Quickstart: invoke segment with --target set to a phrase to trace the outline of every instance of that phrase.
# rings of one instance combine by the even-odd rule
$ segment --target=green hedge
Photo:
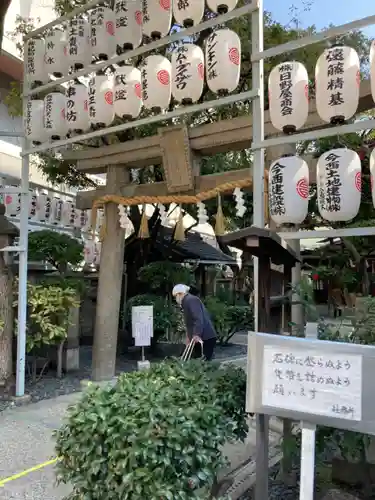
[[[57,442],[56,450],[61,459],[57,466],[59,482],[72,483],[74,489],[68,500],[169,500],[208,499],[219,470],[226,464],[220,448],[226,441],[245,438],[247,430],[245,406],[246,381],[244,372],[238,368],[194,361],[183,364],[179,360],[155,365],[148,371],[123,374],[113,388],[99,388],[93,385],[75,406],[71,408],[66,422],[56,434]]]

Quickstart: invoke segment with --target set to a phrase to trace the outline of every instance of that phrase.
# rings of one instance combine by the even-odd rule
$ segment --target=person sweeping
[[[212,360],[213,357],[217,339],[217,335],[208,312],[201,300],[196,296],[189,293],[190,288],[186,285],[182,284],[176,284],[172,290],[172,294],[176,301],[181,307],[183,311],[187,335],[187,344],[193,341],[202,345],[203,358],[208,361]]]

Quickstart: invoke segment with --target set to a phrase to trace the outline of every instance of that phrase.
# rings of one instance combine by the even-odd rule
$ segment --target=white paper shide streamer
[[[119,223],[121,228],[126,230],[125,231],[125,237],[127,237],[132,233],[134,232],[134,227],[132,222],[128,216],[127,212],[127,208],[123,205],[119,204],[118,206],[119,216]]]
[[[205,224],[208,222],[208,218],[207,211],[203,202],[198,202],[197,205],[197,210],[198,224]]]
[[[157,112],[165,110],[169,105],[171,97],[171,63],[166,57],[159,55],[151,55],[146,58],[141,69],[142,83],[142,94],[143,104],[145,108]]]
[[[184,104],[191,104],[197,102],[202,95],[204,82],[204,55],[202,50],[198,45],[187,43],[183,43],[172,55],[171,63],[172,69],[172,93],[177,102]]]
[[[240,188],[235,188],[233,194],[235,198],[236,204],[236,213],[238,217],[243,217],[246,211],[244,196],[244,194]]]
[[[158,203],[157,208],[158,208],[161,222],[161,225],[164,227],[168,227],[168,212],[164,204]]]
[[[360,207],[361,197],[361,160],[356,152],[345,148],[337,148],[329,151],[320,156],[317,165],[317,195],[319,212],[324,219],[330,221],[348,221],[353,219],[358,213]]]
[[[117,46],[120,50],[120,52],[133,49],[139,46],[142,41],[142,0],[116,0],[114,5],[116,28],[115,33]]]
[[[218,29],[211,34],[207,39],[205,52],[206,68],[206,78],[208,86],[211,91],[220,95],[225,95],[234,91],[238,85],[240,76],[241,54],[241,44],[240,39],[234,31],[227,29]]]
[[[125,119],[133,119],[139,116],[142,106],[142,95],[141,72],[139,69],[132,66],[122,66],[116,70],[115,76],[114,99],[114,110],[116,115]]]

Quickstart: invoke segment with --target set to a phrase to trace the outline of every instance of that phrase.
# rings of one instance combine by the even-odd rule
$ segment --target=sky
[[[375,4],[374,0],[282,0],[264,0],[264,8],[273,14],[274,19],[284,24],[289,24],[291,17],[289,8],[293,5],[297,8],[298,16],[301,21],[303,28],[315,24],[318,29],[322,29],[330,24],[339,25],[343,24],[371,15],[375,15]],[[375,38],[375,24],[363,30],[370,38]],[[310,10],[304,13],[304,4],[311,4]]]

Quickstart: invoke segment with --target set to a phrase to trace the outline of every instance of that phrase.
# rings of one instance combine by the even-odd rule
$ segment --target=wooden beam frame
[[[76,151],[70,151],[63,153],[65,159],[75,162],[80,171],[93,174],[98,173],[105,173],[108,165],[117,165],[122,168],[141,168],[162,163],[162,153],[159,134],[152,136],[107,146]],[[252,116],[243,116],[237,118],[189,128],[188,132],[190,148],[200,155],[208,155],[250,148],[252,133]],[[374,107],[371,92],[370,80],[361,81],[360,98],[357,113],[361,113]],[[310,104],[309,115],[304,130],[325,127],[317,113],[315,100],[311,99]],[[280,134],[274,128],[270,120],[269,112],[265,111],[265,135],[269,137]]]

